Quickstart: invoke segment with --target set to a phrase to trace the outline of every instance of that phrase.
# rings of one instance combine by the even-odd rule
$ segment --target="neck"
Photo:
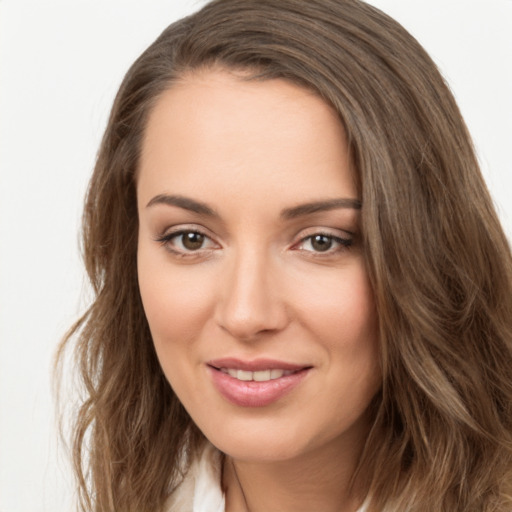
[[[289,460],[265,462],[236,460],[226,455],[223,473],[223,484],[226,494],[226,512],[309,512],[313,510],[321,510],[325,512],[355,512],[363,502],[362,493],[357,490],[357,485],[351,485],[352,478],[360,453],[360,449],[342,449],[333,442],[312,453],[304,454]]]

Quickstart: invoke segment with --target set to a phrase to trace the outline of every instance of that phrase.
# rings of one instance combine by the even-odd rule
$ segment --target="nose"
[[[244,250],[243,253],[226,262],[225,278],[219,286],[221,290],[220,298],[216,306],[216,320],[218,325],[236,339],[247,341],[251,341],[263,335],[277,332],[285,328],[289,321],[288,311],[281,284],[283,277],[267,257],[254,251]]]

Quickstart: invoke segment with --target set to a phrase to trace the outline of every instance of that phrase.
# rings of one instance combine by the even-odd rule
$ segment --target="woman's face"
[[[314,94],[282,80],[243,81],[233,73],[218,70],[197,72],[176,83],[160,97],[149,118],[142,150],[137,188],[140,221],[138,267],[141,296],[161,366],[175,392],[203,434],[223,452],[244,460],[286,460],[324,448],[357,445],[368,427],[365,410],[381,385],[376,314],[361,245],[358,195],[343,128],[332,109]]]

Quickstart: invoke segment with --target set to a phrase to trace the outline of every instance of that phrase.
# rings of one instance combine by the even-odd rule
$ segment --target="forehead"
[[[357,197],[354,172],[351,163],[343,127],[335,111],[313,92],[284,80],[244,80],[242,76],[227,71],[209,70],[189,74],[174,84],[160,96],[149,117],[143,142],[138,181],[139,194],[173,192],[202,194],[227,187],[241,195],[268,194],[270,190],[280,190],[283,197],[292,191],[296,200],[308,200],[320,195],[324,198],[334,189],[352,197]]]

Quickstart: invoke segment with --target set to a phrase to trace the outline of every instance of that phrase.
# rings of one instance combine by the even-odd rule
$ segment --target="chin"
[[[219,450],[235,460],[258,463],[269,463],[282,462],[295,459],[301,455],[303,451],[301,448],[292,442],[278,439],[273,440],[269,440],[267,435],[265,439],[248,440],[247,438],[239,439],[233,439],[227,442],[213,443]]]
[[[269,463],[289,461],[320,449],[325,445],[329,445],[335,436],[324,433],[319,435],[311,432],[302,424],[300,429],[297,423],[289,422],[282,424],[278,421],[258,418],[263,421],[240,422],[226,423],[222,429],[204,429],[203,431],[210,442],[222,452],[236,460],[251,462]]]

